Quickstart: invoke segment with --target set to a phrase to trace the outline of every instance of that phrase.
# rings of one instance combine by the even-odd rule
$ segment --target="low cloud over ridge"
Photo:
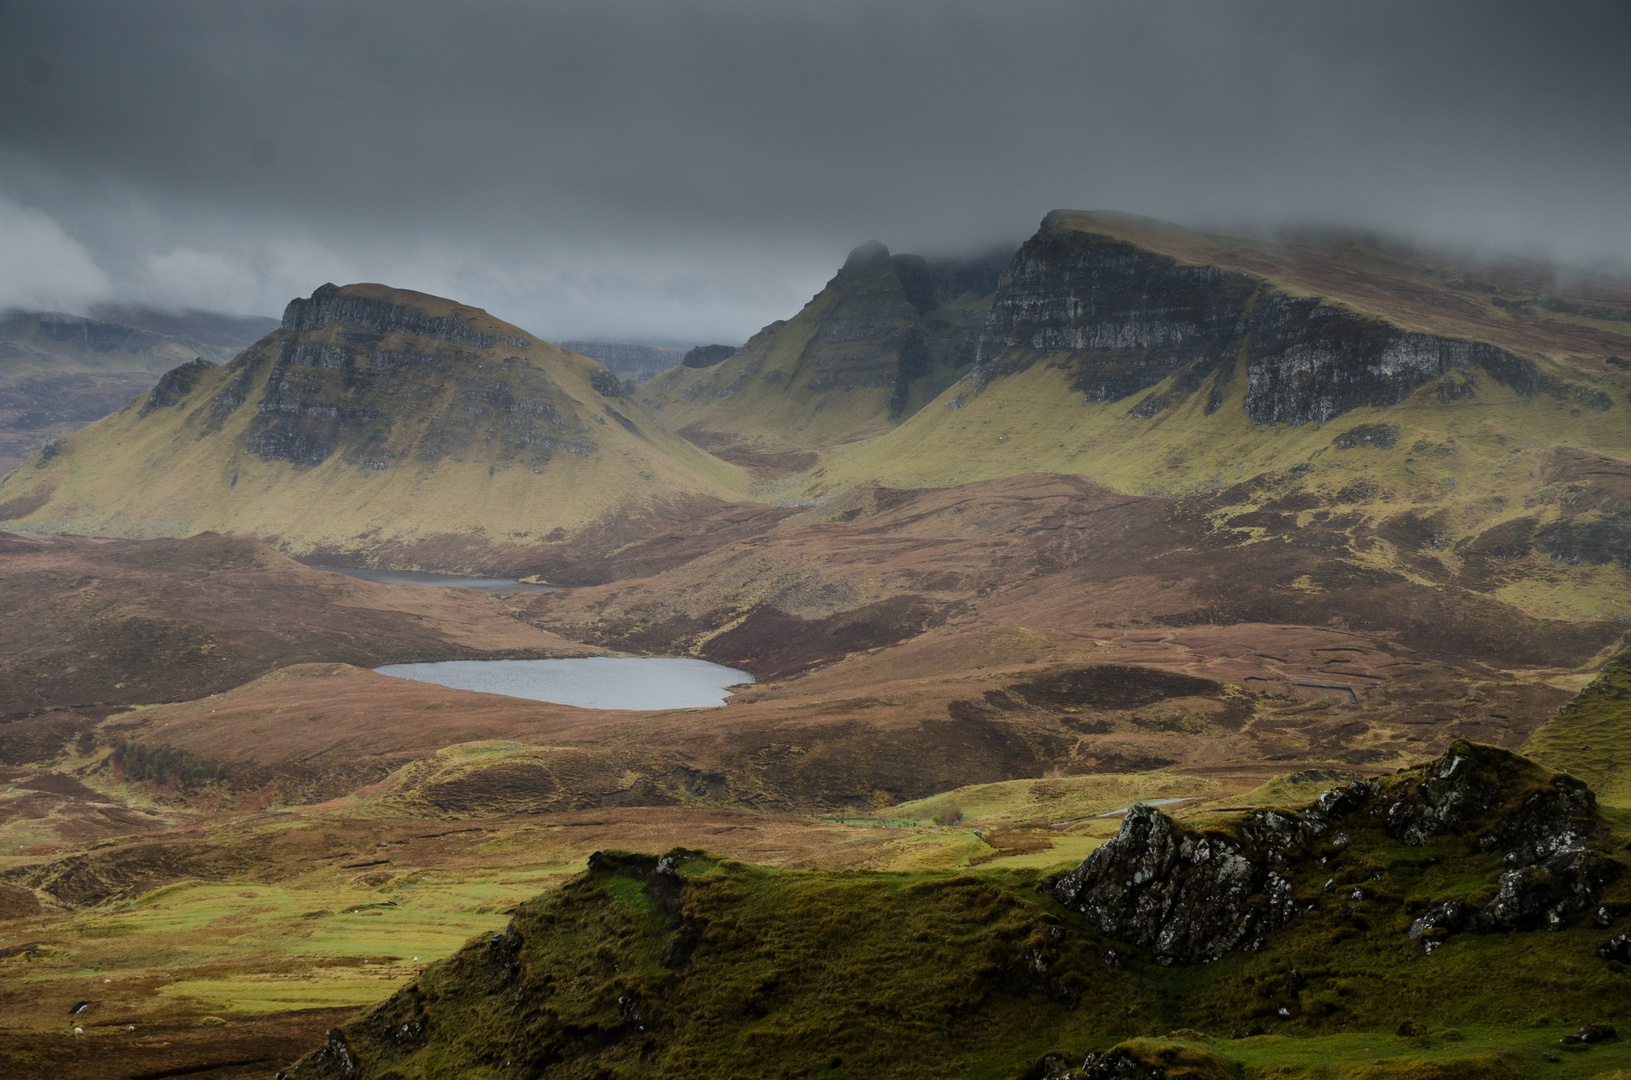
[[[1023,238],[1053,206],[1123,209],[1207,226],[1328,221],[1489,248],[1534,249],[1572,259],[1623,259],[1631,249],[1631,215],[1623,195],[1631,148],[1620,135],[1631,100],[1631,10],[1614,2],[1315,5],[1287,3],[826,3],[436,4],[300,0],[222,5],[196,0],[141,6],[80,0],[13,0],[0,13],[0,305],[71,307],[107,300],[268,313],[325,280],[382,279],[475,302],[547,336],[736,341],[809,297],[852,245],[874,236],[901,250],[969,249]]]

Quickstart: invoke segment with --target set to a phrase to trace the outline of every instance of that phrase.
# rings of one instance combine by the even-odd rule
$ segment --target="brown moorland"
[[[378,584],[307,568],[254,539],[206,533],[185,539],[136,542],[0,532],[0,599],[7,616],[0,624],[0,716],[14,719],[67,708],[106,712],[115,707],[190,699],[225,690],[287,665],[313,661],[386,663],[471,657],[588,655],[598,652],[521,623],[501,611],[493,597],[471,591]]]

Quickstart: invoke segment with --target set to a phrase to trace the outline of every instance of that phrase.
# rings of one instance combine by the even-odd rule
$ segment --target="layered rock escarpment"
[[[435,316],[416,306],[344,289],[329,283],[317,288],[310,298],[290,300],[282,319],[281,328],[286,333],[301,333],[337,323],[372,334],[398,333],[481,347],[489,347],[496,343],[494,336],[475,328],[469,315],[458,312]]]
[[[1333,883],[1353,840],[1368,830],[1418,848],[1439,837],[1466,837],[1472,853],[1501,856],[1501,868],[1484,891],[1439,898],[1410,923],[1406,937],[1430,950],[1455,931],[1488,932],[1560,928],[1592,915],[1603,888],[1623,870],[1619,862],[1591,845],[1603,832],[1592,793],[1578,779],[1542,768],[1507,751],[1458,741],[1439,758],[1393,779],[1349,783],[1329,790],[1303,811],[1264,808],[1225,828],[1195,828],[1179,824],[1150,806],[1131,808],[1119,832],[1059,881],[1044,880],[1054,897],[1104,934],[1151,950],[1164,964],[1214,961],[1233,949],[1261,950],[1267,936],[1325,901],[1325,890],[1312,894],[1300,878],[1312,874]],[[1376,887],[1361,885],[1337,897],[1354,908],[1376,897]]]
[[[524,359],[530,341],[519,333],[503,336],[475,325],[475,313],[461,308],[435,314],[393,298],[325,285],[308,298],[290,301],[280,330],[229,364],[231,374],[211,400],[209,431],[219,429],[240,407],[255,409],[242,449],[264,460],[314,467],[337,455],[363,469],[386,470],[405,458],[430,463],[445,459],[491,458],[496,466],[518,464],[539,471],[557,450],[589,455],[597,444],[583,424],[569,424],[562,390],[535,364]]]
[[[1486,344],[1414,333],[1316,298],[1287,295],[1265,279],[1242,272],[1186,263],[1117,238],[1069,227],[1064,215],[1054,214],[1021,249],[1003,275],[978,345],[976,376],[979,383],[1028,366],[1041,356],[1064,353],[1074,387],[1090,401],[1124,400],[1172,378],[1167,394],[1151,395],[1131,406],[1133,415],[1152,416],[1205,386],[1209,413],[1221,406],[1222,386],[1242,362],[1247,368],[1246,412],[1256,424],[1327,421],[1355,407],[1395,405],[1423,385],[1455,375],[1452,398],[1472,392],[1465,376],[1476,369],[1521,394],[1533,394],[1543,383],[1533,362]]]

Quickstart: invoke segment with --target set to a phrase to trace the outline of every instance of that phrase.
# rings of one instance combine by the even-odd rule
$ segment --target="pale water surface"
[[[730,693],[724,687],[755,682],[749,673],[696,659],[594,657],[577,659],[461,661],[390,665],[374,669],[382,674],[454,688],[598,709],[648,710],[723,706]]]
[[[336,573],[379,583],[466,587],[497,594],[558,591],[558,587],[504,579],[472,577],[426,572],[321,566],[312,566],[313,569]]]

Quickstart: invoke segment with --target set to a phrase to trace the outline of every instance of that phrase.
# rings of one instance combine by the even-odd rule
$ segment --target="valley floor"
[[[338,1020],[391,995],[476,935],[503,930],[517,905],[576,880],[595,851],[695,849],[744,864],[867,880],[980,881],[1002,891],[1077,866],[1141,800],[1188,821],[1309,798],[1344,780],[1387,775],[1464,739],[1517,749],[1595,677],[1621,641],[1622,623],[1580,614],[1624,583],[1617,568],[1469,554],[1395,554],[1373,518],[1307,509],[1259,515],[1250,536],[1228,523],[1246,498],[1239,491],[1191,501],[1125,495],[1077,477],[1039,475],[934,489],[855,488],[817,506],[765,512],[726,507],[658,543],[646,522],[600,540],[596,558],[557,553],[595,579],[558,592],[503,596],[372,582],[313,570],[254,540],[206,534],[184,540],[113,540],[0,533],[0,599],[16,616],[0,627],[0,1076],[55,1070],[88,1077],[263,1076],[317,1045]],[[697,655],[756,675],[722,710],[586,711],[390,679],[367,668],[421,660],[603,655]],[[1396,1075],[1432,1075],[1431,1060],[1492,1054],[1492,1075],[1525,1074],[1575,1017],[1573,1007],[1509,1023],[1443,1025],[1417,1036],[1291,1027],[1276,1036],[1196,1043],[1250,1069],[1419,1058]],[[1563,1056],[1549,1075],[1591,1076],[1620,1062],[1618,1045]],[[1628,798],[1609,776],[1600,787],[1610,807]],[[1168,1035],[1129,1021],[1114,1034]]]

